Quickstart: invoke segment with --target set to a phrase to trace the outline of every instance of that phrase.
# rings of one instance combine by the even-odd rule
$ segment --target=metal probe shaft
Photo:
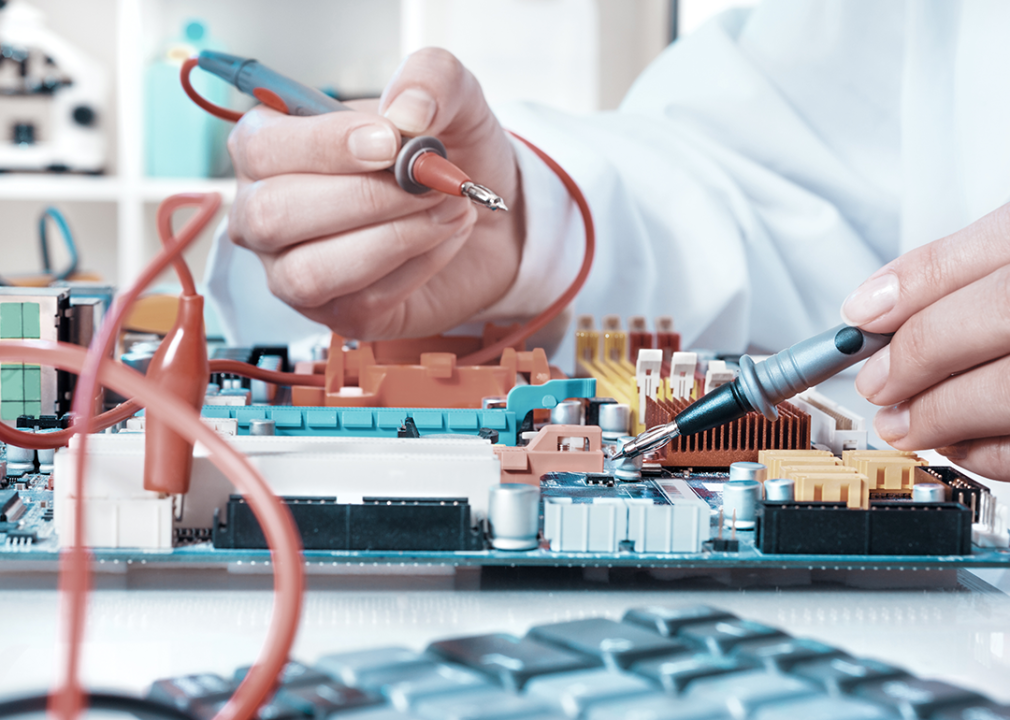
[[[759,363],[746,354],[740,358],[740,377],[707,394],[678,414],[670,423],[652,428],[624,444],[612,457],[616,459],[635,456],[658,449],[677,436],[698,433],[733,421],[752,411],[758,411],[771,421],[778,420],[778,404],[826,380],[841,371],[871,356],[890,342],[891,335],[872,334],[847,325],[841,325],[796,344]]]

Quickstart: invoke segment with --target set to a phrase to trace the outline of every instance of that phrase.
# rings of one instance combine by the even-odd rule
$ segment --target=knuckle
[[[1002,245],[1010,238],[1010,203],[1006,203],[998,208],[992,213],[993,225],[993,231],[996,236],[995,240]]]
[[[257,181],[250,188],[243,203],[242,218],[242,226],[247,242],[263,245],[267,244],[274,239],[283,223],[279,218],[279,213],[269,188],[263,181]]]
[[[427,68],[437,69],[441,78],[451,87],[458,85],[462,80],[466,71],[460,60],[450,52],[442,48],[436,47],[425,47],[412,54],[412,62],[424,65]]]
[[[274,262],[267,274],[269,290],[276,296],[294,308],[316,308],[326,303],[329,299],[325,281],[316,271],[312,264],[304,261],[301,254],[285,253]]]

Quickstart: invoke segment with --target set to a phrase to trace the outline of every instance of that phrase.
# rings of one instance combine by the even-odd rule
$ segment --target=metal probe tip
[[[465,182],[461,187],[461,193],[472,201],[493,211],[498,210],[509,211],[502,198],[486,187],[472,182]]]

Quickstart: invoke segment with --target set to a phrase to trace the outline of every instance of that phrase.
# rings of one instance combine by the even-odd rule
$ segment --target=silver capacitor
[[[6,445],[6,452],[7,457],[6,470],[6,477],[18,477],[25,474],[34,472],[35,466],[36,451],[33,449],[17,447],[12,445]],[[31,433],[35,430],[26,428],[22,431]]]
[[[276,434],[276,428],[274,420],[270,419],[256,418],[250,419],[250,427],[249,434],[256,436],[272,436]]]
[[[723,489],[723,515],[726,520],[734,523],[736,528],[743,529],[749,529],[755,526],[757,506],[762,497],[762,484],[752,479],[743,479],[741,480],[733,480],[724,484]]]
[[[504,483],[490,487],[489,494],[488,519],[492,546],[499,550],[529,550],[538,547],[539,506],[540,494],[539,489],[531,485],[516,483]]]
[[[598,411],[598,422],[603,433],[615,433],[623,436],[628,434],[630,420],[630,408],[627,404],[619,403],[606,403],[599,405]]]
[[[764,499],[768,502],[781,502],[786,503],[795,501],[795,483],[792,479],[784,478],[767,479],[763,484],[764,490]]]
[[[729,481],[746,480],[753,480],[761,484],[767,477],[767,467],[761,463],[753,462],[737,462],[731,464],[729,470]]]
[[[550,410],[550,422],[553,424],[578,425],[582,423],[582,404],[578,401],[564,401],[559,403]]]
[[[919,483],[912,486],[912,498],[913,502],[926,503],[940,503],[946,501],[946,486],[940,483]]]

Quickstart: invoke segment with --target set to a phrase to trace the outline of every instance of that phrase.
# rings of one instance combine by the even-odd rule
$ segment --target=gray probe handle
[[[258,88],[268,88],[284,101],[288,109],[288,114],[299,116],[314,116],[339,111],[350,111],[354,109],[316,89],[294,81],[253,60],[243,64],[237,75],[235,85],[241,92],[254,96],[254,90]]]
[[[778,418],[776,405],[826,380],[841,371],[869,357],[888,344],[893,336],[866,332],[844,324],[791,346],[758,364],[748,355],[741,356],[739,387],[751,406],[773,422]]]

